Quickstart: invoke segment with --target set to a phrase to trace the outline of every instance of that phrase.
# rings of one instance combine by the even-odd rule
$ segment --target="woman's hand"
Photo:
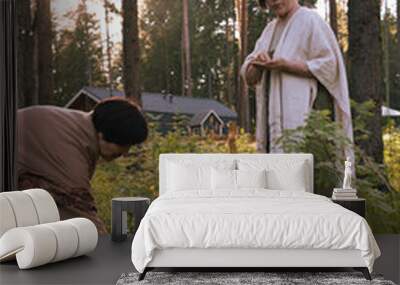
[[[252,63],[266,63],[270,61],[271,61],[271,59],[267,52],[261,51],[263,52],[259,52],[256,56],[255,59],[252,60]]]
[[[282,58],[272,59],[266,58],[268,59],[262,58],[257,58],[251,63],[253,64],[260,67],[270,70],[272,70],[285,71],[285,70],[288,65],[286,60]]]
[[[251,63],[250,63],[246,71],[246,81],[249,86],[253,86],[257,84],[260,80],[261,78],[262,72],[259,67],[256,66]]]
[[[313,77],[313,75],[308,68],[307,64],[305,62],[299,61],[290,61],[283,58],[279,58],[267,60],[261,60],[257,58],[251,63],[259,67],[264,68],[270,70],[275,70],[285,72],[304,77]]]
[[[247,68],[246,73],[246,81],[248,85],[253,86],[257,84],[260,80],[262,75],[262,70],[261,66],[253,63],[264,62],[266,62],[270,60],[268,54],[264,52],[260,52],[254,59],[250,61],[250,63]]]

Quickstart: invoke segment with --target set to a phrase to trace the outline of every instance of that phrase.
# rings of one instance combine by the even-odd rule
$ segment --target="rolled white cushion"
[[[7,260],[15,256],[20,269],[26,269],[36,267],[47,263],[54,262],[85,254],[95,249],[98,239],[97,230],[94,224],[90,220],[83,218],[69,219],[71,220],[60,221],[48,224],[44,224],[26,227],[20,227],[9,230],[0,238],[0,261]]]
[[[36,209],[39,221],[39,224],[49,223],[59,221],[60,219],[59,213],[55,202],[52,196],[46,191],[42,189],[28,189],[21,192],[28,194],[32,200]]]
[[[31,197],[27,194],[21,191],[12,191],[10,192],[5,192],[1,193],[1,196],[5,197],[9,202],[15,216],[16,224],[17,227],[22,227],[35,225],[39,223],[38,216],[37,212]]]
[[[78,236],[78,247],[75,253],[74,257],[82,255],[92,251],[96,248],[98,240],[98,234],[97,229],[93,222],[85,218],[74,218],[64,221],[71,224],[77,230]]]
[[[55,262],[73,257],[76,253],[78,249],[78,242],[79,240],[77,231],[71,227],[71,224],[64,221],[58,222],[43,224],[43,226],[48,228],[53,231],[56,237],[57,245],[56,252],[51,262]]]
[[[0,195],[0,237],[6,232],[11,229],[17,227],[16,222],[12,207],[11,206],[9,201],[4,196]]]
[[[35,225],[37,226],[21,227],[15,228],[8,231],[0,238],[0,260],[7,260],[16,255],[17,262],[20,269],[27,269],[45,264],[51,262],[56,253],[57,244],[56,237],[51,229],[44,227],[41,225]]]

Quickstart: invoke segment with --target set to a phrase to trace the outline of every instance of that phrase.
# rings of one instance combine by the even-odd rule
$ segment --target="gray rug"
[[[384,280],[382,276],[378,275],[372,275],[373,281],[366,280],[361,273],[357,272],[148,272],[144,280],[138,282],[138,273],[134,273],[122,274],[116,285],[131,285],[138,284],[142,285],[151,284],[164,285],[162,284],[181,285],[191,284],[236,285],[256,284],[277,285],[317,284],[336,285],[359,285],[357,284],[396,285],[392,281]]]

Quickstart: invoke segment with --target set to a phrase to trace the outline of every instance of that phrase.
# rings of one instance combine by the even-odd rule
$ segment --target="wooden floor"
[[[130,254],[131,238],[124,242],[119,243],[111,242],[109,235],[100,237],[98,246],[96,250],[87,256],[80,257],[28,270],[19,270],[15,262],[9,262],[0,265],[0,285],[25,284],[115,284],[121,274],[125,272],[130,272],[135,271],[130,259]],[[379,273],[384,275],[385,279],[391,280],[398,284],[400,281],[400,235],[377,235],[376,239],[382,252],[382,256],[375,262],[374,272]]]

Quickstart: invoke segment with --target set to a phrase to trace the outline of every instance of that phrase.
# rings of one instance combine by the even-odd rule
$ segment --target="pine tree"
[[[399,56],[399,61],[400,59],[400,0],[397,0],[397,40]]]
[[[235,90],[235,69],[235,60],[234,54],[236,45],[235,38],[235,24],[234,17],[232,17],[234,13],[233,5],[229,4],[230,0],[222,2],[225,4],[224,10],[225,22],[225,39],[224,48],[225,52],[224,63],[225,69],[222,76],[222,79],[225,83],[225,92],[221,92],[224,94],[224,100],[229,107],[234,106],[235,102],[235,98],[234,94]]]
[[[243,63],[248,53],[247,44],[248,18],[247,4],[247,0],[236,0],[236,6],[238,20],[239,32],[239,59],[240,65]],[[238,88],[238,95],[237,108],[239,115],[239,124],[246,132],[250,132],[250,121],[249,98],[248,87],[240,75],[240,71],[239,67],[237,72]]]
[[[139,45],[138,22],[138,9],[137,0],[122,0],[122,15],[123,19],[122,24],[123,48],[123,80],[125,96],[134,100],[137,104],[141,105],[141,95],[139,81],[139,71],[140,49]]]
[[[181,94],[182,81],[181,66],[181,26],[182,12],[181,1],[171,0],[160,1],[156,0],[145,0],[143,6],[141,24],[140,28],[141,32],[142,66],[141,70],[142,78],[142,82],[144,90],[152,92],[159,92],[177,94]]]
[[[103,87],[107,87],[107,81],[103,67],[103,57],[102,46],[99,22],[94,13],[88,13],[86,1],[81,1],[76,10],[65,15],[75,23],[73,29],[66,29],[58,31],[54,37],[53,45],[54,49],[55,81],[55,104],[62,106],[68,102],[82,87],[90,85]]]
[[[351,98],[357,102],[363,102],[371,99],[375,104],[373,115],[366,124],[370,134],[368,140],[362,140],[356,141],[368,155],[372,156],[377,162],[383,162],[383,153],[381,109],[382,104],[381,75],[382,62],[380,30],[380,5],[379,1],[373,0],[367,0],[363,1],[355,0],[348,0],[348,7],[349,47],[348,53],[349,65],[349,78],[350,94]]]
[[[399,49],[398,36],[397,32],[398,19],[394,16],[392,11],[388,10],[384,18],[386,27],[383,31],[386,32],[387,51],[385,51],[387,56],[386,60],[386,64],[389,65],[385,68],[387,77],[386,96],[389,98],[388,103],[388,107],[396,109],[400,109],[400,56]]]
[[[33,73],[34,57],[34,35],[32,19],[31,0],[21,0],[16,2],[17,6],[18,36],[18,50],[17,54],[18,58],[17,62],[18,64],[17,72],[18,80],[18,101],[19,107],[23,107],[33,105],[38,103],[38,99],[34,95],[35,85]]]
[[[329,0],[329,13],[330,25],[337,38],[338,36],[338,31],[337,14],[337,9],[336,0]]]
[[[390,82],[394,82],[395,86],[395,88],[391,90],[396,90],[397,92],[393,97],[391,106],[400,109],[400,0],[397,0],[397,34],[396,32],[397,38],[397,42],[396,49],[394,49],[398,52],[393,56],[396,60],[396,66],[394,67],[395,73],[394,80]]]
[[[112,59],[112,45],[110,37],[110,20],[111,22],[110,13],[110,4],[108,0],[104,0],[103,7],[104,7],[105,15],[106,35],[106,45],[107,65],[108,83],[110,94],[111,96],[112,94],[112,90],[114,89]]]
[[[189,21],[189,5],[188,0],[182,0],[182,16],[183,14],[182,21],[182,75],[183,73],[182,80],[182,94],[187,96],[192,97],[192,81],[191,60],[190,41],[190,37],[189,28],[190,30]]]
[[[37,89],[39,101],[40,104],[50,104],[53,100],[53,70],[52,61],[53,57],[52,52],[52,28],[50,0],[36,0],[36,17],[35,22],[37,57]]]
[[[193,87],[192,91],[193,97],[208,97],[220,100],[232,106],[235,102],[235,87],[238,57],[237,42],[235,36],[235,20],[234,3],[230,0],[216,0],[212,1],[189,1],[189,11],[197,11],[189,16],[191,74]],[[146,91],[163,92],[175,94],[182,94],[182,79],[184,70],[182,66],[181,51],[182,20],[183,16],[182,1],[170,0],[161,1],[155,0],[145,0],[143,7],[143,15],[141,23],[141,42],[143,66],[142,72],[143,78],[143,86]]]

